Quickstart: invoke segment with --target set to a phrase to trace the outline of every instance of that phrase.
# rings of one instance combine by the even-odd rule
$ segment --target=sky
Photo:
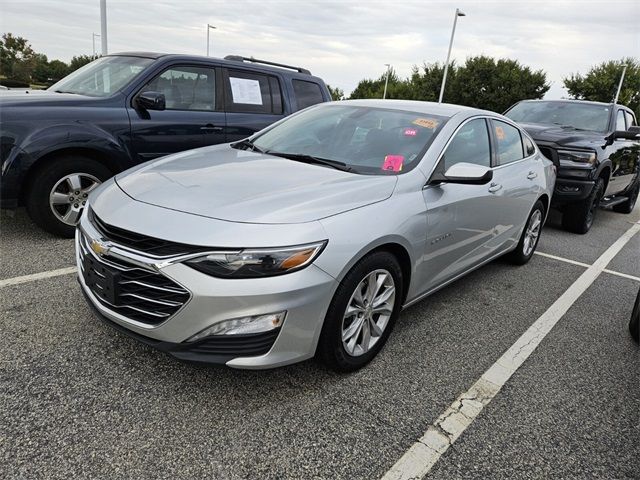
[[[544,69],[552,86],[545,98],[561,98],[568,95],[562,85],[562,78],[576,72],[585,73],[591,66],[606,60],[632,56],[640,59],[640,0],[527,0],[450,1],[386,0],[298,0],[172,0],[107,0],[108,48],[110,53],[133,50],[206,55],[206,23],[214,25],[217,30],[211,30],[210,55],[218,57],[235,54],[301,66],[348,94],[362,78],[380,78],[389,62],[400,77],[409,76],[413,65],[445,61],[456,6],[467,15],[458,19],[451,59],[461,64],[467,57],[483,54],[498,58],[512,58],[535,70]],[[92,33],[100,34],[99,0],[0,0],[0,30],[27,38],[36,52],[47,54],[49,59],[68,61],[75,55],[92,53]],[[98,37],[95,49],[101,49]]]

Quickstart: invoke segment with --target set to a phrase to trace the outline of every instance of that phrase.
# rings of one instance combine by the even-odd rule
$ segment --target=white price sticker
[[[230,77],[230,82],[232,91],[233,101],[235,103],[240,104],[263,105],[260,84],[258,80]]]

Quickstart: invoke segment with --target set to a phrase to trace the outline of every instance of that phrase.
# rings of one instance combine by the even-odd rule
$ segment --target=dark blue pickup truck
[[[48,232],[63,236],[71,236],[89,192],[105,179],[136,164],[175,152],[242,139],[294,112],[314,104],[332,100],[324,82],[305,69],[246,57],[230,56],[220,59],[205,57],[134,52],[105,56],[72,73],[44,92],[4,91],[0,94],[1,207],[5,209],[24,204],[33,220]]]

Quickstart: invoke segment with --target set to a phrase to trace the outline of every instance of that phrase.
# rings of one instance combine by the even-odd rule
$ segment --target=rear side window
[[[212,111],[216,109],[215,98],[215,69],[211,68],[191,67],[186,66],[182,67],[176,66],[164,71],[143,87],[142,91],[157,91],[164,94],[166,101],[166,110],[191,110]]]
[[[518,129],[504,122],[497,120],[491,120],[497,145],[497,152],[498,164],[502,165],[516,161],[524,158],[524,154],[522,141],[520,133]]]
[[[468,122],[458,130],[453,138],[447,147],[443,156],[444,167],[444,171],[456,164],[462,162],[475,164],[483,166],[490,167],[491,162],[491,158],[489,136],[485,119],[475,119]]]
[[[225,83],[226,95],[226,110],[230,112],[246,113],[279,114],[283,113],[279,81],[276,77],[249,72],[229,70],[227,79]]]
[[[294,79],[292,82],[294,91],[297,101],[298,109],[302,109],[323,102],[323,98],[322,91],[319,85],[316,83]]]
[[[630,112],[626,111],[625,110],[625,114],[627,122],[627,129],[632,126],[635,126],[636,124],[635,120],[633,116]]]
[[[531,139],[525,135],[523,135],[524,144],[525,156],[530,156],[534,154],[535,154],[535,147]]]

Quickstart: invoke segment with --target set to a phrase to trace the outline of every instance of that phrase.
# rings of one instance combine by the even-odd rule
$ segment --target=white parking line
[[[589,264],[557,256],[541,252],[535,252],[535,254],[541,256],[552,259],[575,265],[580,266],[587,268],[591,266]],[[606,269],[602,272],[610,274],[640,282],[640,277],[635,276],[612,270]]]
[[[8,279],[0,280],[0,288],[26,283],[42,279],[71,274],[76,273],[77,269],[76,267],[67,267],[59,269],[48,271],[22,276],[10,278]]]
[[[458,397],[445,412],[441,414],[418,441],[412,445],[388,472],[384,475],[383,480],[420,479],[426,475],[441,457],[474,420],[482,410],[495,396],[516,371],[533,352],[545,337],[576,301],[605,269],[608,264],[625,245],[640,229],[640,221],[627,231],[596,260],[529,328],[469,389]]]

